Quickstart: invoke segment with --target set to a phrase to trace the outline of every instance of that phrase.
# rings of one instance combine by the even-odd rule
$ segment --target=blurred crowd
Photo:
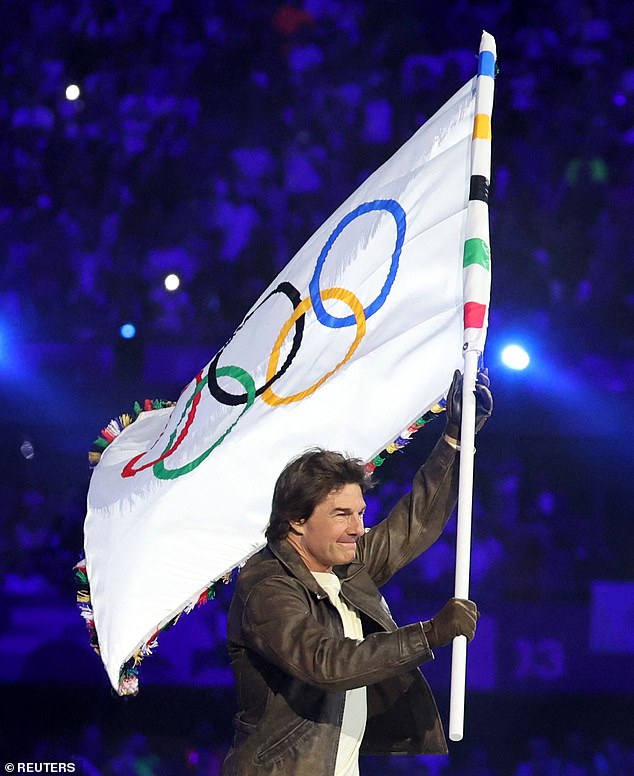
[[[4,323],[19,339],[98,343],[115,339],[120,324],[132,320],[145,341],[222,344],[260,293],[321,222],[474,72],[480,31],[485,26],[498,40],[500,72],[496,105],[492,197],[492,246],[496,262],[493,309],[500,320],[529,322],[537,332],[566,330],[567,347],[632,357],[632,334],[624,322],[634,306],[630,215],[634,199],[634,60],[628,34],[634,22],[632,5],[604,0],[473,4],[463,1],[421,6],[415,1],[308,0],[284,3],[277,0],[107,1],[3,0],[12,20],[0,33],[0,67],[2,72],[0,166],[2,174],[0,302]],[[177,293],[167,292],[162,281],[167,272],[179,273],[182,283]],[[78,99],[66,99],[69,84],[79,87]],[[590,332],[588,319],[601,320]]]
[[[630,579],[632,538],[625,517],[628,507],[619,503],[619,493],[609,491],[598,471],[595,477],[579,479],[585,470],[568,454],[563,453],[556,468],[551,462],[544,467],[544,444],[526,437],[514,445],[500,447],[499,439],[486,428],[478,442],[479,453],[476,490],[474,495],[471,579],[481,601],[486,604],[588,602],[592,580]],[[0,528],[0,591],[17,599],[42,598],[65,601],[74,594],[71,569],[82,553],[86,482],[79,471],[75,479],[48,480],[39,460],[20,462],[28,474],[34,473],[33,481],[15,481],[0,510],[5,517]],[[454,585],[456,519],[432,547],[393,582],[390,598],[404,617],[422,589],[431,602],[441,600]],[[410,484],[415,472],[441,430],[442,419],[422,432],[421,448],[389,457],[385,465],[374,472],[378,486],[367,494],[369,526],[386,515]]]
[[[528,735],[525,744],[514,751],[504,749],[496,751],[493,747],[475,742],[463,742],[459,753],[443,756],[361,757],[361,772],[366,776],[395,776],[402,774],[421,776],[632,776],[634,772],[634,746],[619,736],[608,736],[592,744],[580,731],[574,731],[560,738],[537,735]],[[201,728],[187,741],[171,737],[153,739],[138,730],[122,734],[106,735],[97,724],[85,725],[72,742],[41,740],[30,756],[37,762],[76,762],[83,776],[217,776],[228,746],[215,744],[212,730]]]

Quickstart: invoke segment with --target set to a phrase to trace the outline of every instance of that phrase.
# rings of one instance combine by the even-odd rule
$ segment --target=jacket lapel
[[[380,594],[367,574],[363,573],[365,566],[362,562],[355,561],[344,566],[337,566],[333,570],[340,580],[342,596],[348,603],[373,620],[382,628],[387,631],[393,631],[397,626],[391,615],[388,605]],[[327,597],[325,591],[321,588],[296,551],[285,540],[273,542],[269,545],[271,551],[284,567],[308,589],[319,601]]]

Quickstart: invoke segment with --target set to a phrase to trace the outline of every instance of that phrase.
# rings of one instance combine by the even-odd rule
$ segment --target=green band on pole
[[[475,264],[479,264],[488,271],[490,271],[490,250],[487,244],[481,238],[472,238],[465,241],[464,249],[463,268]]]

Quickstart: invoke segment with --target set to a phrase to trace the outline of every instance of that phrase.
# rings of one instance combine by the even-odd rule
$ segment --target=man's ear
[[[291,531],[297,534],[302,535],[304,534],[304,530],[303,530],[306,520],[307,519],[303,518],[299,520],[289,521],[289,526]]]

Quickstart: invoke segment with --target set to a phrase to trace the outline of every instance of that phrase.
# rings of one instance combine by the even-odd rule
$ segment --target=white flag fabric
[[[152,649],[157,632],[183,610],[189,610],[212,583],[236,567],[263,545],[274,482],[289,459],[313,446],[343,451],[369,462],[445,394],[454,370],[462,367],[463,325],[463,257],[465,248],[477,82],[476,77],[456,93],[405,145],[354,192],[305,244],[247,314],[230,340],[185,388],[175,406],[141,413],[104,451],[91,479],[85,528],[85,572],[89,581],[91,602],[85,597],[85,619],[94,618],[100,653],[113,687],[123,694],[136,691],[135,666]]]

